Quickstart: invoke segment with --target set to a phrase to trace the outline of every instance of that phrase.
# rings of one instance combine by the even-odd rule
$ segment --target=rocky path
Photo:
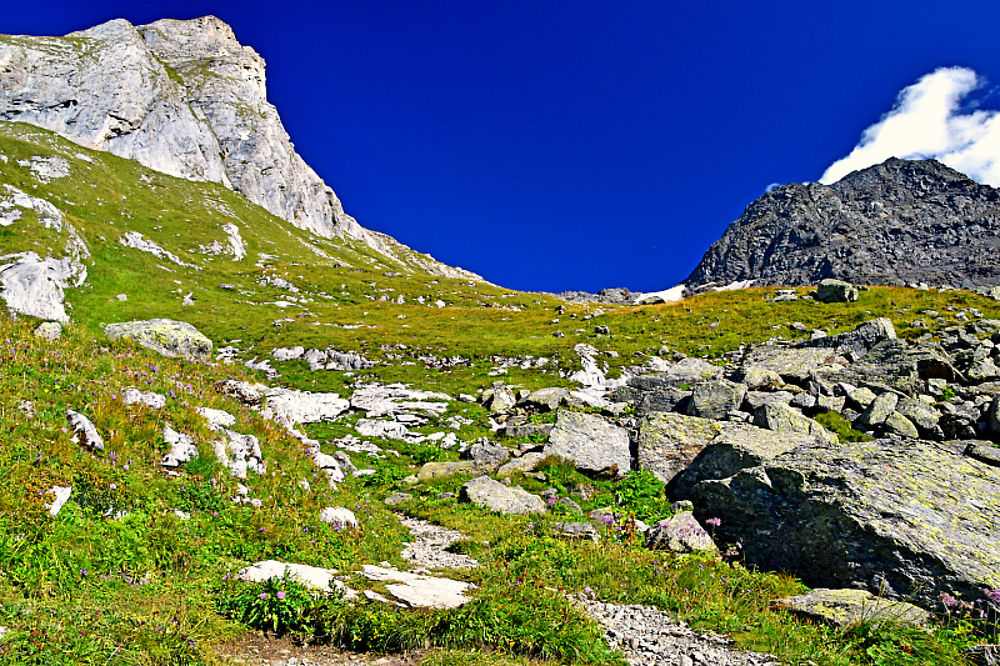
[[[399,520],[411,533],[413,540],[402,552],[402,558],[412,563],[418,571],[433,569],[463,569],[479,567],[479,561],[466,555],[451,553],[446,549],[452,544],[465,538],[463,534],[423,520],[402,515]]]
[[[575,598],[588,614],[604,627],[605,636],[611,646],[624,654],[629,664],[637,666],[777,666],[779,662],[770,655],[741,651],[734,648],[731,641],[723,636],[711,633],[697,634],[686,623],[678,621],[656,608],[639,605],[621,605],[601,602],[581,595]]]

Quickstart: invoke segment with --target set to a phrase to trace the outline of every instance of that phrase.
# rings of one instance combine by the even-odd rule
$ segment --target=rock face
[[[321,236],[357,238],[385,255],[401,258],[430,272],[468,278],[476,276],[411,252],[388,237],[364,229],[345,212],[337,196],[297,154],[274,106],[267,102],[263,59],[250,47],[239,44],[230,26],[212,16],[183,21],[168,19],[137,27],[120,18],[65,37],[0,36],[0,119],[25,122],[50,129],[82,145],[135,160],[148,167],[177,177],[222,183],[281,218]]]
[[[212,342],[189,323],[164,319],[154,319],[152,320],[111,324],[105,327],[105,335],[111,339],[126,338],[168,357],[181,357],[195,360],[210,361]]]
[[[753,202],[708,251],[684,284],[692,291],[749,280],[761,285],[810,285],[829,277],[861,284],[890,284],[923,283],[963,287],[1000,284],[1000,267],[994,259],[1000,246],[1000,191],[974,181],[934,160],[906,161],[893,158],[881,164],[852,173],[832,185],[792,184],[779,187]]]
[[[803,445],[725,479],[700,481],[691,491],[698,518],[720,517],[719,536],[728,541],[742,540],[747,561],[763,567],[791,571],[810,586],[847,587],[857,583],[892,597],[914,596],[919,604],[931,606],[942,592],[972,601],[984,597],[983,590],[1000,588],[1000,541],[996,538],[1000,517],[1000,470],[929,442],[885,439],[870,442]]]
[[[608,423],[599,417],[584,413],[561,411],[558,416],[548,442],[543,450],[543,454],[564,458],[573,462],[579,470],[590,474],[606,476],[623,476],[630,468],[630,453],[628,433],[624,429]]]

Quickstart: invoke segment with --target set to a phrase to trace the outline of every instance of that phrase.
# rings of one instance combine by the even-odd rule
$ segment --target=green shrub
[[[271,579],[262,583],[234,584],[226,588],[219,597],[217,604],[219,611],[255,629],[268,630],[278,634],[302,630],[306,628],[310,615],[317,603],[305,586],[286,574],[284,577]]]

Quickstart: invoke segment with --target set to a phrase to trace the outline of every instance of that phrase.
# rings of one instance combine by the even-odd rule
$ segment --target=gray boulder
[[[544,411],[554,411],[562,404],[570,399],[570,392],[564,388],[554,387],[548,387],[531,392],[522,402],[522,404]]]
[[[185,322],[163,319],[152,320],[110,324],[106,326],[104,332],[107,337],[113,340],[124,338],[131,340],[166,357],[178,357],[209,362],[213,343],[193,326]]]
[[[783,433],[791,432],[809,435],[826,442],[837,442],[837,437],[815,421],[786,405],[778,404],[764,404],[754,412],[754,424],[759,427]]]
[[[829,589],[821,588],[812,590],[805,594],[776,600],[771,603],[772,610],[785,610],[805,619],[840,628],[863,623],[880,624],[903,624],[924,627],[931,621],[932,617],[929,612],[906,602],[888,600],[859,589]]]
[[[799,446],[813,444],[817,441],[814,436],[794,431],[778,432],[742,424],[725,424],[724,429],[702,449],[687,468],[677,476],[670,496],[676,500],[689,497],[695,484],[703,480],[728,478],[744,469],[766,463],[778,456]]]
[[[816,300],[825,303],[844,303],[857,301],[859,296],[859,290],[854,285],[840,280],[832,279],[825,279],[820,281],[813,295]]]
[[[835,350],[825,348],[791,347],[772,345],[756,347],[746,355],[743,361],[743,367],[754,367],[760,370],[777,373],[785,383],[799,383],[808,380],[813,373],[825,374],[839,371],[847,364],[847,360]]]
[[[501,444],[484,439],[474,443],[464,452],[463,457],[486,467],[495,468],[507,462],[511,457],[511,451]]]
[[[52,341],[57,340],[61,337],[62,327],[59,322],[43,322],[35,329],[34,334],[37,337]]]
[[[637,442],[637,463],[641,469],[651,471],[664,483],[669,483],[679,474],[686,469],[707,444],[715,438],[722,430],[722,424],[716,421],[673,413],[654,413],[640,420]]]
[[[684,554],[700,551],[717,552],[717,547],[710,535],[695,518],[693,512],[685,511],[663,520],[650,528],[646,535],[646,546],[651,549],[658,550],[669,550],[677,553]]]
[[[472,503],[498,513],[507,514],[523,515],[531,513],[542,513],[546,511],[546,504],[541,498],[526,491],[519,486],[509,487],[487,476],[482,476],[468,482],[461,487],[459,494],[459,502]]]
[[[519,457],[513,459],[500,467],[497,471],[497,476],[501,478],[512,476],[516,473],[525,473],[534,471],[546,460],[551,457],[541,452],[529,452]]]
[[[730,412],[737,411],[742,403],[747,393],[747,386],[720,379],[697,384],[694,389],[686,410],[688,415],[718,420],[726,417]]]
[[[623,476],[631,467],[630,447],[628,434],[626,430],[607,422],[598,416],[579,412],[560,411],[555,425],[543,450],[544,455],[560,457],[573,462],[580,471],[590,474],[604,476]]]
[[[894,393],[889,392],[885,392],[878,395],[868,406],[857,420],[856,424],[862,428],[867,429],[871,429],[883,425],[896,408],[899,401],[899,396]]]
[[[799,343],[800,347],[812,347],[835,348],[842,353],[849,353],[856,358],[862,357],[877,344],[886,340],[897,340],[897,334],[891,321],[887,318],[878,318],[861,324],[851,331],[836,335],[820,337]]]
[[[1000,470],[926,441],[885,439],[868,442],[844,442],[834,445],[819,443],[797,447],[757,467],[748,468],[727,479],[700,481],[691,491],[698,518],[720,517],[719,536],[728,541],[742,540],[746,561],[757,566],[790,571],[812,587],[851,587],[859,585],[893,598],[913,596],[926,608],[935,604],[942,591],[966,599],[982,598],[984,589],[1000,589],[1000,542],[997,538],[997,526],[1000,522]]]
[[[180,466],[199,456],[199,452],[192,437],[186,434],[175,431],[171,426],[165,425],[162,432],[164,441],[169,447],[168,451],[161,461],[161,465],[170,468],[175,468]]]

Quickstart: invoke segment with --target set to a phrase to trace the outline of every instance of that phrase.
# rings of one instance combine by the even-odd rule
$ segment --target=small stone
[[[34,334],[37,337],[52,341],[57,340],[61,337],[62,327],[59,322],[44,322],[35,329]]]
[[[320,517],[321,522],[335,525],[344,528],[354,528],[358,527],[358,521],[354,513],[350,510],[344,507],[328,507],[321,510]]]

